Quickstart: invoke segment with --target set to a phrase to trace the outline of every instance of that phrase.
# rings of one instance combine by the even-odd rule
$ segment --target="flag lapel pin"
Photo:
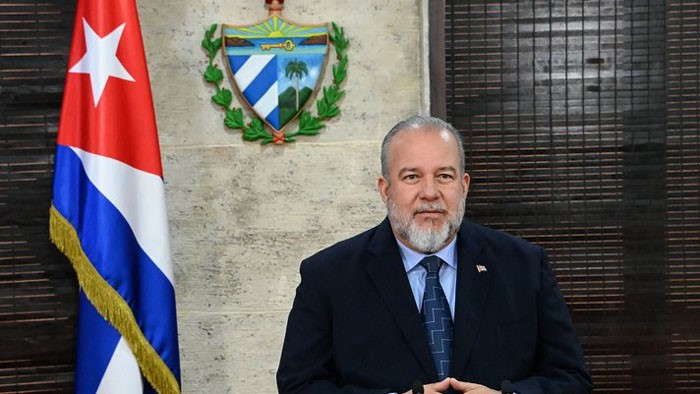
[[[487,270],[486,266],[482,265],[476,265],[476,268],[479,273],[486,272],[487,272]]]

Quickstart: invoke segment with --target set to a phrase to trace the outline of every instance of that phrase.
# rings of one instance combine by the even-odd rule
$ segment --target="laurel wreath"
[[[345,36],[344,29],[332,22],[332,31],[329,35],[330,40],[334,45],[337,63],[332,66],[333,81],[331,85],[322,89],[323,95],[316,102],[317,116],[313,116],[309,111],[303,110],[299,117],[297,130],[291,133],[285,133],[283,142],[296,142],[295,137],[302,135],[309,136],[317,135],[324,126],[326,121],[338,116],[341,112],[338,104],[345,92],[341,87],[347,75],[348,58],[346,52],[350,41]],[[231,106],[233,95],[231,90],[220,86],[225,76],[214,60],[222,45],[222,37],[213,39],[218,24],[212,24],[210,28],[206,30],[201,45],[208,55],[208,64],[204,74],[205,81],[215,86],[216,92],[210,99],[225,111],[224,125],[230,129],[241,129],[243,140],[250,141],[261,140],[261,145],[273,142],[274,138],[272,134],[267,132],[261,119],[256,117],[246,124],[242,109]]]

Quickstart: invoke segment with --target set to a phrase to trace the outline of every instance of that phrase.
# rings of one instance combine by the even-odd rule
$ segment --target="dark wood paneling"
[[[0,4],[0,339],[0,393],[72,393],[75,350],[75,330],[77,307],[77,284],[71,266],[48,240],[48,212],[51,202],[51,188],[56,134],[75,6],[75,2],[58,0],[38,1],[15,0]]]
[[[623,0],[511,1],[482,0],[478,1],[445,1],[444,14],[440,16],[430,37],[445,36],[443,67],[431,79],[445,78],[443,94],[446,105],[445,117],[463,133],[472,182],[467,213],[473,220],[515,233],[547,248],[556,274],[569,305],[599,393],[688,393],[700,392],[700,272],[700,5],[698,1]]]

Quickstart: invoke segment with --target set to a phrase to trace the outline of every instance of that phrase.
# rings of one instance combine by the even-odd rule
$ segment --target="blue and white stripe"
[[[77,148],[59,145],[56,154],[56,169],[54,187],[54,207],[76,230],[84,253],[102,278],[118,292],[131,309],[138,325],[145,337],[179,381],[180,375],[175,304],[174,277],[170,260],[169,240],[163,181],[159,176],[136,169],[117,160],[87,152]],[[117,392],[132,393],[152,391],[147,382],[143,383],[134,356],[119,333],[99,315],[81,292],[81,305],[79,323],[76,393]]]
[[[239,89],[245,98],[258,115],[263,118],[276,129],[280,129],[278,76],[278,64],[277,56],[273,55],[229,55],[229,62],[234,75],[234,79]]]

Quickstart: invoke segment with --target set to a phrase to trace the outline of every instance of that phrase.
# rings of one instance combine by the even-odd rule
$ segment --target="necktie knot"
[[[422,259],[419,264],[430,274],[437,274],[439,271],[442,264],[442,260],[436,256],[429,256]]]

